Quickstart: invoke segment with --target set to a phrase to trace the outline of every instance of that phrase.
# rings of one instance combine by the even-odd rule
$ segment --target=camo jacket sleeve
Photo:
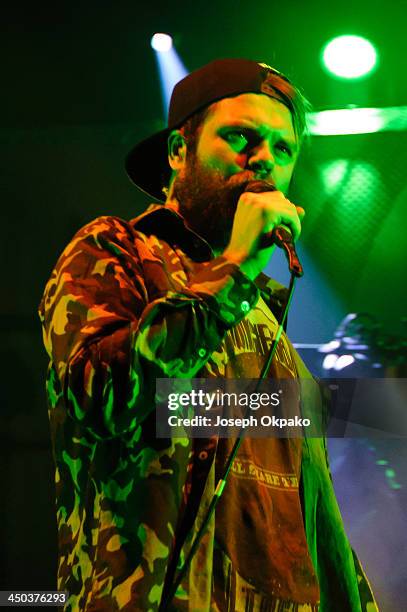
[[[177,248],[155,237],[138,232],[128,223],[116,217],[101,217],[82,228],[63,252],[48,282],[39,309],[46,349],[50,357],[49,379],[58,384],[70,416],[86,427],[98,438],[107,438],[134,431],[153,409],[156,377],[194,377],[218,346],[227,330],[241,320],[258,299],[258,289],[235,265],[220,257],[201,263],[196,263]]]

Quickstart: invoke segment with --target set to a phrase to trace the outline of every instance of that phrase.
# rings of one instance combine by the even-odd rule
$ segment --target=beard
[[[173,194],[179,205],[179,211],[184,218],[188,226],[207,241],[215,252],[219,253],[225,249],[229,242],[238,200],[249,182],[253,179],[254,175],[252,171],[244,170],[225,178],[219,171],[202,166],[194,151],[187,159],[185,167],[176,178],[173,187]]]

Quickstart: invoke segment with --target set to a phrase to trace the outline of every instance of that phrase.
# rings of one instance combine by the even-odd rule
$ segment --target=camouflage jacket
[[[158,611],[169,567],[173,569],[187,528],[193,526],[196,515],[204,510],[203,495],[213,492],[216,440],[160,439],[155,438],[154,394],[156,377],[193,378],[201,371],[230,329],[240,324],[259,297],[259,288],[223,257],[212,258],[209,246],[198,236],[185,228],[180,216],[161,206],[156,206],[129,223],[114,217],[101,217],[82,228],[61,255],[47,285],[40,307],[45,345],[50,358],[47,387],[55,463],[59,549],[58,588],[69,592],[67,610]],[[321,586],[321,610],[368,610],[362,600],[370,601],[370,593],[345,536],[330,477],[323,439],[306,440],[299,450],[304,492],[304,519],[309,550]],[[175,609],[214,611],[211,602],[210,562],[205,571],[192,565],[190,582],[197,592],[195,601]],[[282,290],[263,276],[262,284],[276,315],[281,308]],[[196,562],[209,561],[214,530],[213,521]],[[358,579],[368,595],[359,598]]]

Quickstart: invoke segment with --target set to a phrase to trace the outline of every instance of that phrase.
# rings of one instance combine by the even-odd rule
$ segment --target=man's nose
[[[272,152],[268,143],[262,142],[253,152],[249,159],[248,163],[249,169],[253,171],[257,175],[262,175],[266,176],[270,174],[273,169],[275,164],[275,160]]]

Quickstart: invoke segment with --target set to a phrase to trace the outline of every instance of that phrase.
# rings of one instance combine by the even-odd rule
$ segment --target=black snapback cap
[[[288,78],[278,71],[263,63],[245,59],[218,59],[189,74],[176,84],[172,93],[169,109],[167,128],[145,139],[133,147],[126,159],[126,170],[129,177],[141,190],[159,201],[165,201],[163,187],[168,185],[171,174],[171,169],[168,162],[167,138],[171,130],[181,127],[189,117],[213,103],[224,98],[246,93],[263,93],[280,100],[291,108],[290,100],[272,87],[266,81],[270,74],[277,75],[289,83]]]

